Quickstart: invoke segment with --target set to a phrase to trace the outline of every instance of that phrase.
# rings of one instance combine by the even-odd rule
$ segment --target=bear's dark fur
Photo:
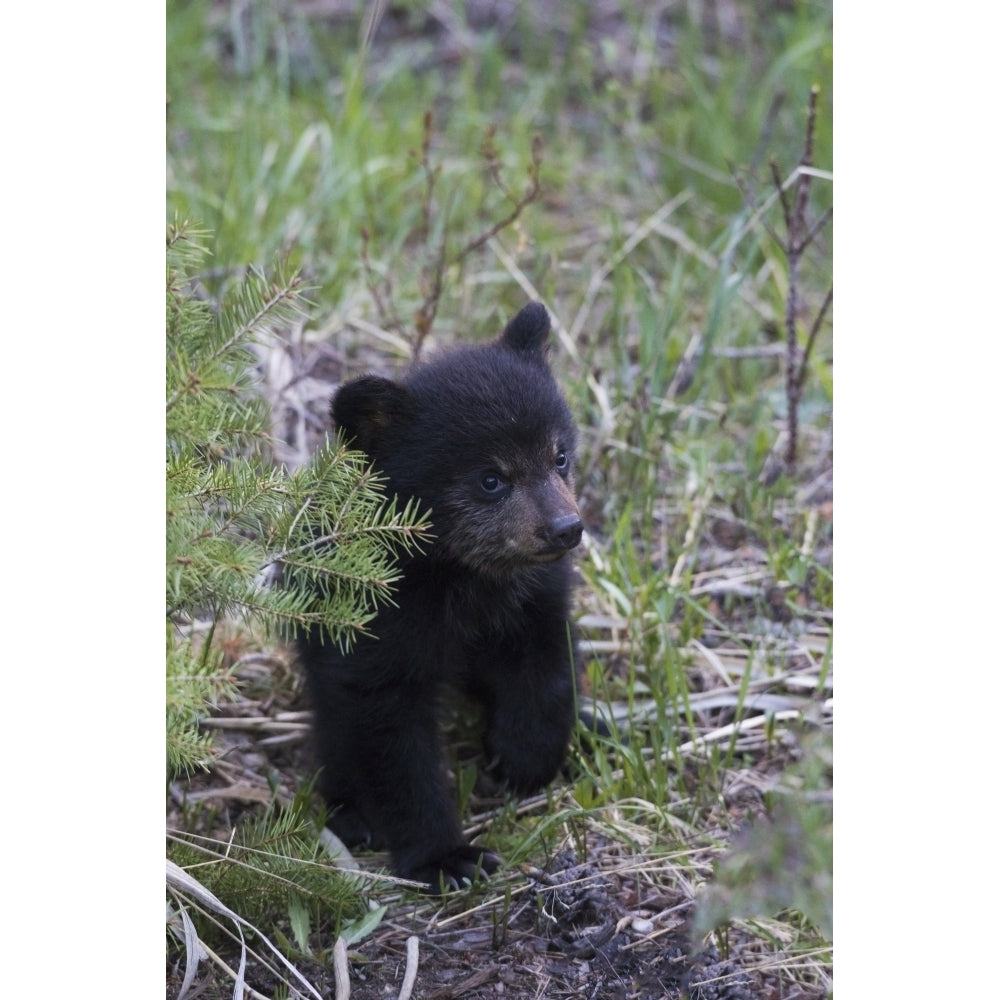
[[[573,638],[569,619],[572,567],[568,554],[580,542],[582,526],[574,496],[575,427],[545,359],[550,326],[546,307],[534,302],[522,309],[493,344],[459,348],[413,370],[399,383],[368,375],[340,387],[332,404],[334,423],[388,480],[388,490],[429,510],[435,538],[425,553],[407,556],[394,598],[347,654],[316,632],[299,641],[313,711],[321,790],[329,807],[329,826],[347,843],[389,847],[397,873],[439,889],[496,869],[500,858],[467,842],[462,835],[438,732],[439,694],[448,685],[475,699],[485,711],[484,747],[491,773],[517,794],[536,792],[552,780],[564,762],[574,718]]]

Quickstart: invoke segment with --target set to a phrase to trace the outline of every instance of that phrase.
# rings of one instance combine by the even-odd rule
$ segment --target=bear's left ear
[[[501,344],[522,354],[535,355],[539,360],[543,359],[551,327],[549,315],[545,306],[539,302],[532,302],[522,308],[506,326],[500,339]]]
[[[376,458],[384,451],[386,442],[400,425],[405,422],[408,411],[409,394],[405,388],[387,379],[374,376],[365,376],[342,385],[335,395],[331,408],[331,415],[335,424],[354,447],[365,452],[371,458]]]

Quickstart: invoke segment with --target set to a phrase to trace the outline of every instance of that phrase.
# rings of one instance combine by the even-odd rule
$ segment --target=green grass
[[[804,730],[833,728],[822,702],[832,691],[832,530],[822,485],[829,480],[832,348],[829,314],[812,353],[800,408],[802,443],[794,476],[775,472],[787,412],[781,342],[789,277],[769,162],[787,178],[803,153],[809,87],[820,85],[814,164],[832,170],[831,9],[823,3],[774,4],[763,17],[751,3],[701,4],[629,5],[598,23],[607,4],[518,5],[507,22],[437,28],[419,3],[394,6],[366,48],[357,16],[306,16],[293,2],[222,5],[168,1],[167,215],[193,219],[211,232],[212,266],[202,285],[219,296],[250,266],[288,260],[312,287],[307,337],[332,340],[350,358],[401,365],[417,338],[414,316],[443,237],[452,254],[506,215],[511,203],[488,173],[480,148],[493,128],[504,182],[516,194],[527,186],[534,135],[542,142],[541,196],[494,238],[442,271],[443,287],[427,347],[491,337],[530,294],[542,297],[560,323],[554,363],[582,430],[580,498],[588,532],[578,604],[589,688],[629,735],[576,753],[577,775],[531,812],[512,806],[469,822],[511,862],[536,865],[568,838],[583,852],[607,841],[663,864],[694,893],[742,815],[740,790],[776,783],[784,765],[807,753]],[[799,281],[801,343],[831,281],[832,222],[808,249]],[[810,220],[832,205],[832,182],[824,174],[813,179]],[[426,113],[434,115],[427,156],[436,174],[431,208],[420,155]],[[807,921],[777,940],[816,944],[816,925]],[[717,30],[714,13],[722,10],[738,17],[730,34]],[[822,981],[830,956],[823,955],[808,974]],[[719,542],[723,530],[736,531],[736,545]],[[732,726],[765,714],[763,725]]]

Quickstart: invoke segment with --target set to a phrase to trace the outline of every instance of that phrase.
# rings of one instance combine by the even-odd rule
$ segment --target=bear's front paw
[[[384,838],[375,833],[365,820],[360,810],[348,803],[340,802],[333,805],[329,811],[326,824],[348,848],[359,847],[378,850],[385,846]]]
[[[425,883],[427,892],[437,894],[460,889],[465,884],[471,884],[479,878],[493,874],[502,865],[502,859],[494,853],[483,848],[466,844],[455,847],[442,857],[435,860],[409,868],[401,873],[405,878]]]
[[[566,748],[543,748],[534,754],[519,746],[501,747],[486,768],[486,772],[500,787],[520,796],[535,794],[545,788],[556,776],[565,760]]]

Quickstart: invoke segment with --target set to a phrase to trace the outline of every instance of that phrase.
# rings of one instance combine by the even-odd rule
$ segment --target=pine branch
[[[289,322],[301,313],[300,293],[301,279],[297,274],[269,284],[263,276],[252,270],[246,282],[237,289],[236,300],[230,303],[220,312],[219,329],[225,335],[205,351],[199,352],[199,365],[188,371],[185,378],[168,397],[166,407],[168,413],[185,393],[203,392],[207,388],[203,373],[212,371],[214,366],[223,361],[236,350],[243,347],[251,337],[283,322]]]
[[[321,622],[337,641],[349,643],[353,634],[362,632],[398,578],[398,559],[426,537],[426,522],[411,504],[399,510],[360,456],[336,444],[323,449],[312,464],[294,474],[273,468],[266,453],[266,405],[251,389],[253,357],[248,341],[298,309],[298,278],[269,280],[254,272],[221,306],[217,317],[192,297],[186,269],[196,265],[204,251],[175,229],[168,232],[167,317],[166,606],[168,622],[168,767],[176,773],[207,765],[212,747],[198,729],[198,718],[233,690],[213,648],[210,634],[198,648],[177,635],[173,620],[207,618],[212,624],[230,617],[285,635]],[[270,585],[268,570],[281,561],[287,571],[281,587]]]

